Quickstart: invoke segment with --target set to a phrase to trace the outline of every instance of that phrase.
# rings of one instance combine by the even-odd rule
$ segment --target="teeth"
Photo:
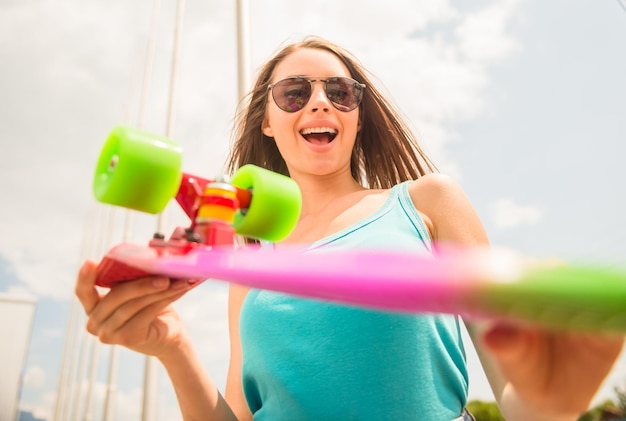
[[[332,128],[326,127],[320,127],[318,128],[306,128],[301,131],[301,135],[306,135],[316,133],[325,133],[336,134],[337,130]]]

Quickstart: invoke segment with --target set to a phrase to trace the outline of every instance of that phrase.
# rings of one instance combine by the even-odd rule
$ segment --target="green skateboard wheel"
[[[101,151],[97,164],[93,181],[93,191],[96,198],[100,202],[154,214],[162,211],[170,200],[177,194],[182,179],[182,152],[179,146],[172,140],[126,126],[117,126],[110,133]]]
[[[239,188],[251,190],[252,196],[249,208],[238,211],[235,216],[234,227],[237,233],[248,237],[272,241],[280,241],[287,237],[296,225],[300,215],[301,207],[301,195],[298,185],[289,177],[252,165],[245,165],[238,169],[232,179],[232,184]]]

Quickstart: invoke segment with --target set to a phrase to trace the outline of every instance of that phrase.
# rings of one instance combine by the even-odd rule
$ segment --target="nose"
[[[325,85],[323,81],[312,81],[312,89],[310,101],[312,111],[316,111],[320,110],[325,111],[329,111],[331,106],[330,101],[327,96],[325,92]]]

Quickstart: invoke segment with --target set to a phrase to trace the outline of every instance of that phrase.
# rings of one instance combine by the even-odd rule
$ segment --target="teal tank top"
[[[243,354],[242,377],[244,393],[255,420],[452,420],[460,416],[467,401],[468,382],[465,356],[458,318],[448,315],[417,315],[381,312],[299,298],[269,291],[250,290],[241,308],[240,331]],[[320,248],[336,250],[357,248],[411,250],[417,253],[431,253],[431,244],[427,230],[408,193],[408,181],[394,187],[384,205],[372,215],[337,233],[309,245],[308,253]]]

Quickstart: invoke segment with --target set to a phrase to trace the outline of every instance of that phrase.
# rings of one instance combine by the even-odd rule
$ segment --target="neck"
[[[339,175],[335,174],[321,175],[291,175],[298,184],[302,193],[302,217],[318,213],[325,209],[334,201],[342,197],[355,192],[365,189],[353,179],[350,173]]]

